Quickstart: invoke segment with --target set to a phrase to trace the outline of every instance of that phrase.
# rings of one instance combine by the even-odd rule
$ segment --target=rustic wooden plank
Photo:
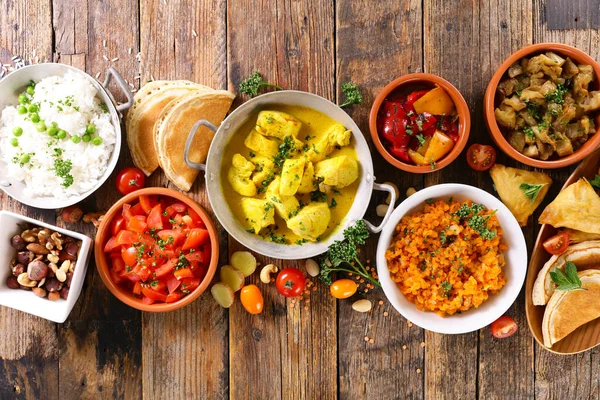
[[[51,399],[58,398],[58,359],[59,355],[56,329],[54,323],[17,311],[2,307],[0,311],[0,373],[4,377],[0,384],[0,398],[28,398]],[[35,58],[33,54],[37,55],[39,60],[52,60],[52,26],[51,5],[49,0],[40,0],[27,2],[5,2],[0,9],[0,64],[13,64],[10,57],[19,56],[28,61]],[[50,223],[54,222],[55,213],[51,211],[37,210],[23,205],[11,199],[3,191],[0,195],[0,208],[21,214]]]
[[[91,397],[132,399],[141,397],[141,313],[123,304],[106,289],[98,274],[92,257],[81,296],[67,322],[58,326],[60,354],[60,398],[87,398]],[[132,0],[112,0],[106,3],[84,2],[76,7],[69,1],[55,0],[53,6],[53,23],[55,35],[55,61],[75,66],[94,76],[100,73],[99,80],[103,79],[104,71],[113,65],[126,79],[132,79],[137,73],[138,66],[134,57],[138,47],[138,4]],[[114,176],[92,196],[84,201],[81,206],[86,211],[107,210],[120,196],[114,189]],[[93,238],[97,232],[93,225],[81,223],[67,225],[59,219],[59,225],[79,231]],[[116,170],[130,164],[128,152],[122,152]],[[116,101],[124,101],[124,96],[111,85]],[[124,31],[119,27],[132,24],[134,28]],[[111,59],[119,57],[117,62],[107,62],[104,57]],[[127,54],[129,46],[136,50],[132,55]]]
[[[600,6],[597,1],[591,0],[547,0],[545,8],[545,15],[547,22],[548,30],[586,29],[596,29],[600,28]]]
[[[142,360],[144,385],[143,394],[146,399],[179,398],[226,398],[228,390],[228,331],[227,312],[216,304],[209,293],[205,293],[192,304],[178,311],[158,314],[145,313],[143,317],[143,355]],[[226,89],[226,39],[225,0],[196,0],[192,1],[141,2],[140,48],[141,52],[140,72],[142,84],[151,79],[187,79],[219,89]],[[214,219],[204,188],[204,178],[201,174],[188,194],[202,205]],[[148,185],[175,187],[167,181],[162,172],[156,172],[149,178]],[[222,258],[226,259],[227,237],[223,229],[219,228]]]
[[[337,390],[336,323],[335,302],[324,289],[312,294],[309,309],[292,305],[276,292],[274,285],[267,286],[259,283],[265,298],[265,310],[261,315],[250,316],[237,301],[230,310],[230,374],[231,398],[245,398],[250,394],[255,398],[335,398]],[[230,90],[235,90],[241,80],[255,70],[260,71],[268,79],[286,88],[305,90],[334,100],[334,51],[333,46],[334,12],[332,3],[282,0],[275,2],[260,2],[229,0],[228,5],[228,69]],[[297,266],[301,264],[260,258],[261,263],[275,262],[279,267]],[[242,248],[230,239],[230,253]],[[249,279],[254,282],[258,280],[256,276]]]
[[[392,181],[400,188],[400,200],[404,198],[407,187],[423,188],[423,176],[403,173],[386,162],[371,143],[368,120],[371,105],[375,97],[386,84],[404,74],[422,71],[422,40],[421,29],[422,1],[409,0],[390,3],[383,6],[374,2],[360,2],[341,0],[337,2],[336,44],[338,99],[342,96],[339,87],[342,82],[351,81],[357,83],[363,90],[363,104],[347,110],[356,122],[371,145],[371,153],[378,182]],[[388,398],[392,393],[399,398],[423,398],[423,375],[418,375],[417,370],[424,371],[424,350],[420,344],[424,339],[424,330],[410,325],[385,301],[383,306],[378,304],[379,299],[386,299],[381,289],[368,295],[374,304],[373,312],[361,315],[351,309],[351,301],[339,301],[338,331],[340,397],[345,399],[374,398]],[[385,194],[375,192],[366,219],[377,221],[374,211],[376,205],[384,202]],[[377,236],[368,241],[366,255],[374,259],[377,243]],[[365,60],[377,60],[367,64]]]
[[[592,358],[592,354],[597,354],[596,350],[573,356],[565,356],[553,354],[536,344],[535,349],[535,398],[589,398],[598,395],[597,357]],[[535,42],[558,42],[572,45],[590,54],[595,59],[600,51],[600,32],[596,30],[570,30],[562,31],[550,30],[544,15],[544,2],[535,2],[533,9],[533,37]],[[552,200],[575,166],[567,168],[551,171],[551,175],[555,183],[552,192],[548,194],[548,200]],[[596,360],[596,364],[592,363],[592,359]]]

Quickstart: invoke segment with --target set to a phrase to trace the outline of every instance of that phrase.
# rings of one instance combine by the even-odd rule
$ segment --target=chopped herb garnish
[[[527,137],[532,138],[530,139],[535,139],[536,137],[536,136],[532,128],[530,127],[525,127],[523,131]]]
[[[249,97],[253,97],[257,96],[260,89],[264,87],[273,87],[282,91],[282,87],[265,81],[260,73],[255,71],[247,78],[241,81],[239,87],[239,92],[248,95]]]
[[[531,203],[533,203],[537,197],[542,187],[546,185],[547,184],[536,184],[522,183],[519,187],[519,189],[523,190],[525,195],[529,198]]]
[[[420,148],[421,147],[425,144],[426,140],[423,134],[420,133],[416,135],[416,139],[418,140],[419,144]]]
[[[346,101],[339,106],[343,107],[355,104],[362,104],[362,95],[357,85],[351,82],[347,82],[341,84],[341,89],[346,99]]]
[[[600,175],[596,174],[593,180],[590,181],[590,183],[594,189],[599,190],[600,190]]]

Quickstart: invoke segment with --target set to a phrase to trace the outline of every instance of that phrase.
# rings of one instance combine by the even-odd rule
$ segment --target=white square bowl
[[[0,236],[0,305],[26,312],[57,323],[64,323],[74,306],[80,294],[85,277],[93,242],[90,238],[82,234],[64,229],[7,211],[1,210],[0,215],[0,225],[4,234]],[[18,289],[10,289],[5,282],[11,273],[9,266],[12,259],[16,257],[16,252],[9,242],[13,235],[22,233],[22,228],[18,225],[27,223],[40,227],[47,228],[82,242],[69,290],[69,294],[66,300],[61,299],[54,301],[38,297],[30,291]]]

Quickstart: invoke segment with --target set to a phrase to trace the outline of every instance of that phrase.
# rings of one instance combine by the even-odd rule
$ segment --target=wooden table
[[[109,293],[101,281],[94,265],[90,265],[81,298],[65,324],[56,324],[3,307],[0,311],[0,398],[71,399],[90,398],[285,399],[498,398],[600,398],[600,349],[573,356],[554,356],[535,343],[526,325],[523,292],[508,312],[518,321],[520,332],[506,340],[493,340],[488,328],[470,334],[447,336],[427,332],[410,324],[389,306],[380,290],[369,295],[377,304],[369,315],[353,312],[349,301],[335,301],[321,284],[307,307],[293,307],[270,286],[265,291],[266,310],[259,316],[248,315],[238,301],[230,310],[221,309],[207,293],[187,308],[166,314],[143,313],[125,306]],[[473,124],[469,142],[491,143],[482,116],[482,96],[492,73],[508,55],[529,43],[554,41],[575,45],[597,59],[600,48],[599,13],[597,2],[521,0],[470,1],[464,0],[343,0],[331,1],[289,0],[155,0],[151,1],[121,0],[84,1],[58,0],[4,0],[0,9],[0,62],[10,64],[12,56],[67,63],[101,77],[112,65],[136,86],[150,79],[188,79],[211,86],[235,91],[240,81],[256,69],[285,88],[309,91],[339,102],[341,83],[351,80],[364,88],[365,102],[348,110],[367,138],[369,106],[377,92],[393,78],[411,72],[423,71],[440,75],[456,85],[469,103]],[[494,191],[488,174],[471,171],[463,156],[442,171],[425,175],[413,175],[395,170],[372,149],[378,181],[394,181],[403,192],[412,185],[418,189],[444,182],[462,182]],[[2,194],[1,207],[61,226],[58,212],[27,208]],[[119,197],[112,178],[83,204],[89,210],[106,209]],[[573,168],[550,172],[555,182],[547,199],[552,199]],[[210,210],[202,178],[198,179],[190,195]],[[240,247],[221,230],[222,261]],[[148,185],[173,187],[160,172],[150,177]],[[538,229],[532,220],[524,230],[530,249]],[[383,201],[383,195],[375,194],[367,217],[375,220],[374,207]],[[79,222],[73,228],[94,237],[94,227]],[[132,163],[128,152],[124,147],[117,170]],[[370,243],[367,255],[374,256],[376,237]],[[501,153],[498,162],[516,165]]]

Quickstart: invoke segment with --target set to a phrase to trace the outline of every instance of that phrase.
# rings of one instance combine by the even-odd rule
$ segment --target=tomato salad
[[[377,120],[377,129],[387,151],[400,161],[411,164],[422,165],[430,165],[435,169],[435,163],[449,153],[459,139],[458,130],[458,118],[453,101],[442,87],[436,86],[431,89],[417,90],[404,94],[393,93],[383,101]]]
[[[103,250],[110,256],[109,274],[114,283],[125,287],[146,304],[157,302],[172,303],[186,296],[199,286],[206,274],[210,263],[211,247],[209,233],[200,216],[190,207],[170,197],[146,195],[140,195],[136,203],[123,205],[121,214],[115,217],[110,227],[112,235],[105,245]]]

